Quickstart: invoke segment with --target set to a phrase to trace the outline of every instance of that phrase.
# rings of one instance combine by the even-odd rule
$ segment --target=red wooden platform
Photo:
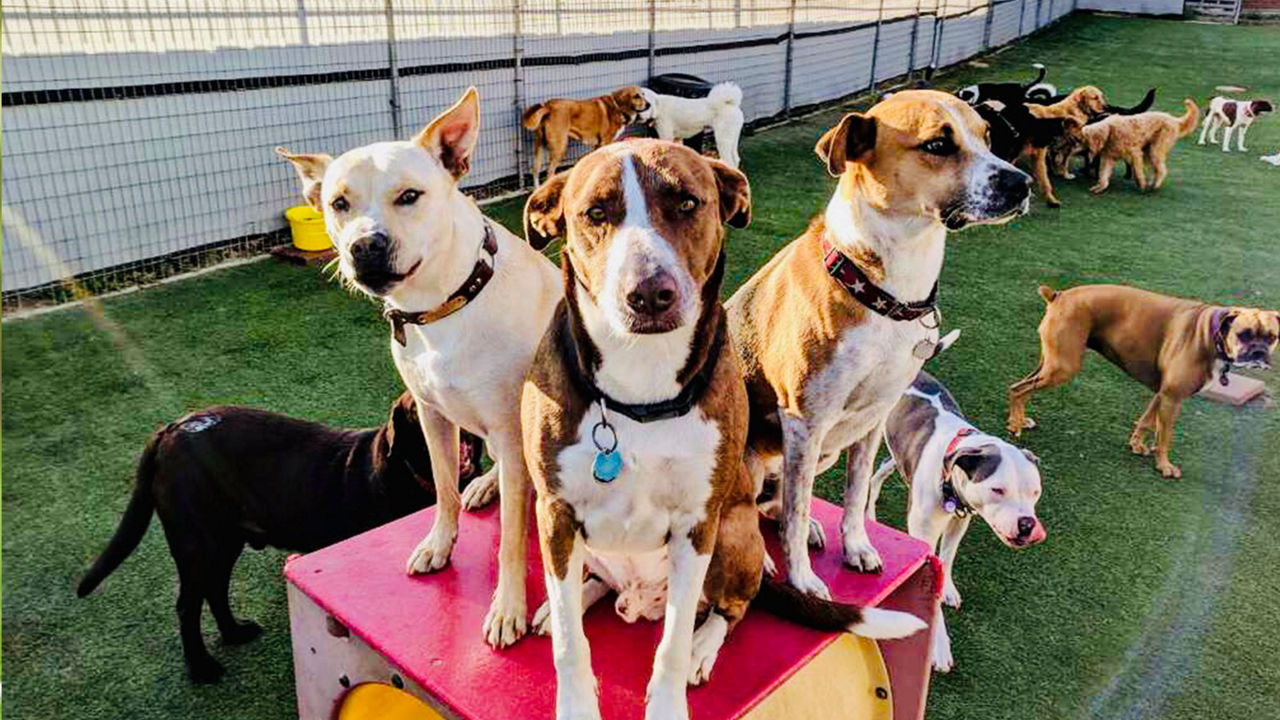
[[[550,638],[529,636],[504,651],[493,650],[481,640],[481,627],[496,580],[498,536],[497,510],[463,515],[451,565],[432,575],[408,576],[403,571],[405,558],[432,524],[430,508],[334,546],[289,560],[284,571],[294,589],[342,624],[330,623],[330,635],[338,636],[348,628],[420,690],[446,715],[475,719],[554,718],[554,674]],[[814,557],[814,567],[838,600],[910,611],[930,622],[930,629],[903,640],[879,643],[891,682],[894,720],[922,719],[928,680],[928,642],[940,590],[940,568],[924,543],[885,526],[871,524],[868,530],[886,565],[881,575],[861,575],[843,568],[838,532],[840,508],[815,500],[814,515],[827,527],[829,547]],[[753,610],[727,640],[709,682],[688,692],[692,716],[699,720],[726,720],[743,716],[840,636],[806,629],[781,618]],[[604,719],[642,718],[645,692],[661,630],[661,623],[626,624],[615,614],[611,595],[588,612],[586,624]],[[304,700],[304,668],[317,649],[299,646],[299,625],[294,617],[295,662],[298,667],[301,718],[328,717]],[[530,616],[545,597],[536,541],[532,542],[528,578]],[[779,558],[774,526],[766,521],[765,531],[775,558]]]

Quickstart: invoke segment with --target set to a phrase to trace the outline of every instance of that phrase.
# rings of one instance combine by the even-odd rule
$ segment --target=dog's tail
[[[742,101],[743,94],[741,88],[736,84],[732,82],[723,82],[713,86],[708,95],[708,100],[714,105],[729,105],[740,106]]]
[[[1044,64],[1037,62],[1032,64],[1032,67],[1038,69],[1038,76],[1033,80],[1023,86],[1024,93],[1043,81],[1047,73],[1047,69]]]
[[[535,130],[539,127],[543,119],[550,110],[543,104],[539,103],[528,107],[523,112],[521,118],[521,123],[526,129]]]
[[[1149,88],[1143,99],[1137,104],[1128,108],[1120,107],[1108,104],[1105,112],[1110,115],[1136,115],[1148,111],[1154,103],[1157,90],[1156,88]]]
[[[1186,111],[1179,119],[1178,130],[1178,138],[1184,137],[1192,133],[1196,128],[1199,118],[1199,107],[1192,98],[1187,98],[1183,100]]]
[[[106,548],[81,580],[76,591],[78,597],[84,597],[90,593],[134,551],[148,530],[154,509],[154,499],[152,488],[156,464],[157,446],[165,431],[161,430],[153,435],[147,444],[137,467],[133,494],[116,531]]]
[[[1060,292],[1042,284],[1038,289],[1040,295],[1046,304],[1051,303],[1058,297],[1059,293]]]
[[[927,623],[910,613],[872,608],[865,608],[855,605],[830,601],[805,593],[782,581],[766,574],[758,594],[753,603],[763,610],[814,629],[830,632],[848,632],[864,637],[878,639],[889,639],[907,637],[927,627]]]

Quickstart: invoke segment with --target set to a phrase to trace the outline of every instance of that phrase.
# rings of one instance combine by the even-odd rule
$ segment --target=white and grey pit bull
[[[1019,550],[1042,542],[1047,534],[1034,509],[1041,494],[1041,479],[1035,454],[980,431],[966,420],[950,392],[928,373],[921,371],[890,413],[884,432],[891,456],[879,467],[872,479],[868,516],[874,518],[876,500],[885,479],[896,469],[909,488],[908,532],[936,550],[942,562],[944,579],[942,604],[957,608],[962,600],[954,582],[953,567],[957,550],[973,515],[979,515],[1005,545]],[[947,673],[954,665],[948,632],[939,606],[932,644],[932,661],[936,670]]]

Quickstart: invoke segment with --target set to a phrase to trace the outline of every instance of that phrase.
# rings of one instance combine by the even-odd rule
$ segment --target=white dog
[[[1274,109],[1272,103],[1266,100],[1239,101],[1219,96],[1212,99],[1204,118],[1201,135],[1198,141],[1199,146],[1206,144],[1206,135],[1210,142],[1217,143],[1217,129],[1225,127],[1225,132],[1222,143],[1222,150],[1228,153],[1232,132],[1238,129],[1238,151],[1247,152],[1244,143],[1246,132],[1257,117]]]
[[[650,107],[638,115],[641,121],[652,121],[659,138],[666,140],[682,140],[694,136],[708,128],[713,131],[718,152],[722,161],[734,168],[739,167],[738,142],[744,122],[744,116],[741,110],[742,91],[734,82],[723,82],[714,86],[706,97],[694,99],[658,94],[646,88],[641,89]]]
[[[524,458],[519,413],[522,382],[553,312],[563,296],[561,275],[549,260],[511,232],[485,218],[473,200],[458,190],[458,181],[466,174],[479,132],[479,100],[472,88],[410,141],[376,143],[348,151],[335,160],[324,154],[292,154],[278,147],[277,151],[296,167],[305,199],[325,216],[326,228],[339,254],[339,268],[347,283],[384,302],[392,328],[391,350],[394,362],[415,401],[430,455],[438,501],[434,525],[407,560],[408,573],[436,572],[448,563],[456,538],[461,500],[457,489],[459,427],[484,438],[497,465],[501,504],[501,538],[497,587],[483,628],[487,642],[497,647],[508,646],[526,632],[527,519],[530,485]]]
[[[872,479],[868,516],[875,517],[875,501],[885,479],[896,469],[910,488],[908,532],[929,544],[931,549],[939,545],[944,577],[942,603],[958,609],[961,599],[953,579],[953,566],[957,550],[973,515],[980,515],[1000,540],[1011,548],[1025,548],[1043,541],[1046,533],[1034,510],[1042,489],[1036,456],[999,438],[980,432],[965,419],[948,390],[923,370],[891,411],[884,431],[892,457],[881,465]],[[931,653],[935,670],[949,672],[954,663],[942,609],[938,607]]]
[[[1260,156],[1261,160],[1270,164],[1277,167],[1280,167],[1280,150],[1278,152],[1270,156]]]

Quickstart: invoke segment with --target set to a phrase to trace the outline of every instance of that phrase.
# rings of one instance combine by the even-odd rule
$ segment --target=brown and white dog
[[[384,302],[393,329],[390,347],[397,369],[414,398],[430,454],[439,506],[432,529],[408,558],[408,573],[432,572],[447,565],[456,537],[461,502],[457,487],[457,446],[460,427],[484,438],[498,470],[502,530],[497,587],[484,630],[488,643],[501,647],[516,641],[527,629],[525,578],[529,486],[519,423],[519,389],[562,291],[554,265],[522,240],[484,217],[474,201],[457,188],[468,169],[479,131],[479,101],[474,87],[410,141],[377,143],[351,150],[341,156],[281,154],[295,165],[308,203],[325,214],[326,227],[338,251],[340,272],[349,284]],[[491,474],[471,484],[472,497],[491,497]]]
[[[873,475],[869,516],[874,518],[876,502],[884,480],[896,469],[909,488],[907,523],[909,533],[936,548],[943,567],[942,604],[959,609],[962,600],[954,582],[953,566],[958,548],[974,515],[980,516],[1005,545],[1016,550],[1041,543],[1047,535],[1034,509],[1042,492],[1037,456],[999,438],[982,432],[968,421],[945,386],[923,370],[891,411],[884,433],[891,455]],[[934,669],[946,673],[955,665],[941,606],[937,610],[931,652]]]
[[[1092,348],[1157,394],[1137,422],[1128,442],[1133,453],[1144,455],[1155,453],[1155,467],[1165,478],[1181,478],[1181,470],[1168,459],[1174,429],[1183,401],[1212,382],[1228,383],[1231,366],[1270,368],[1270,356],[1280,337],[1280,312],[1238,307],[1222,307],[1118,285],[1086,285],[1059,292],[1042,285],[1038,291],[1048,305],[1039,327],[1041,360],[1038,370],[1010,387],[1008,430],[1015,435],[1037,424],[1026,416],[1026,405],[1033,392],[1064,384],[1080,371],[1085,348]],[[1147,434],[1154,431],[1156,438],[1154,447],[1147,443]]]
[[[726,304],[743,366],[751,406],[748,466],[759,488],[766,476],[781,476],[784,533],[783,550],[792,585],[825,598],[829,591],[812,569],[806,546],[814,476],[826,469],[848,448],[843,536],[845,563],[860,571],[877,572],[882,563],[866,532],[865,519],[873,464],[888,414],[936,347],[938,336],[934,298],[948,232],[972,224],[1004,222],[1027,209],[1030,177],[992,154],[985,140],[987,125],[963,100],[937,91],[915,90],[895,94],[866,113],[850,113],[819,139],[815,151],[840,182],[823,215],[748,280]]]
[[[522,114],[521,121],[524,127],[532,132],[535,146],[532,172],[533,184],[538,186],[544,151],[549,154],[547,177],[556,173],[565,154],[571,137],[592,148],[612,142],[621,130],[636,119],[639,114],[651,106],[639,86],[625,86],[608,94],[586,100],[570,99],[552,99],[527,107]]]
[[[1064,134],[1057,142],[1047,145],[1032,142],[1029,136],[1022,155],[1030,159],[1039,189],[1049,207],[1059,207],[1060,203],[1053,191],[1048,168],[1048,155],[1060,144],[1069,145],[1091,118],[1106,112],[1108,108],[1105,96],[1099,88],[1092,86],[1084,86],[1073,90],[1063,99],[1050,105],[1026,104],[1026,108],[1034,117],[1042,119],[1061,119],[1064,123]],[[1070,176],[1063,164],[1059,171],[1065,176]]]
[[[750,218],[750,190],[744,174],[677,144],[655,140],[629,140],[590,153],[570,171],[553,177],[529,198],[525,213],[526,234],[536,248],[554,237],[566,238],[562,259],[566,296],[544,338],[525,384],[522,403],[525,449],[537,495],[536,508],[549,605],[539,620],[550,624],[557,678],[557,718],[579,720],[600,718],[589,648],[581,620],[586,605],[613,589],[619,592],[618,608],[629,618],[666,616],[648,691],[646,717],[653,720],[687,719],[686,685],[706,680],[723,641],[757,596],[788,615],[804,614],[804,596],[775,581],[762,582],[765,553],[752,484],[743,464],[748,405],[719,293],[724,272],[724,224],[742,228]],[[909,614],[825,603],[821,617],[805,616],[801,621],[876,637],[902,637],[925,626]],[[596,578],[584,586],[585,568]]]
[[[1237,143],[1239,151],[1247,151],[1244,144],[1245,134],[1254,121],[1263,114],[1274,111],[1274,106],[1270,101],[1264,100],[1239,101],[1219,96],[1212,99],[1205,115],[1198,144],[1202,145],[1206,144],[1206,136],[1209,142],[1217,143],[1217,133],[1220,128],[1225,128],[1222,144],[1222,151],[1228,153],[1232,132],[1238,130]]]

